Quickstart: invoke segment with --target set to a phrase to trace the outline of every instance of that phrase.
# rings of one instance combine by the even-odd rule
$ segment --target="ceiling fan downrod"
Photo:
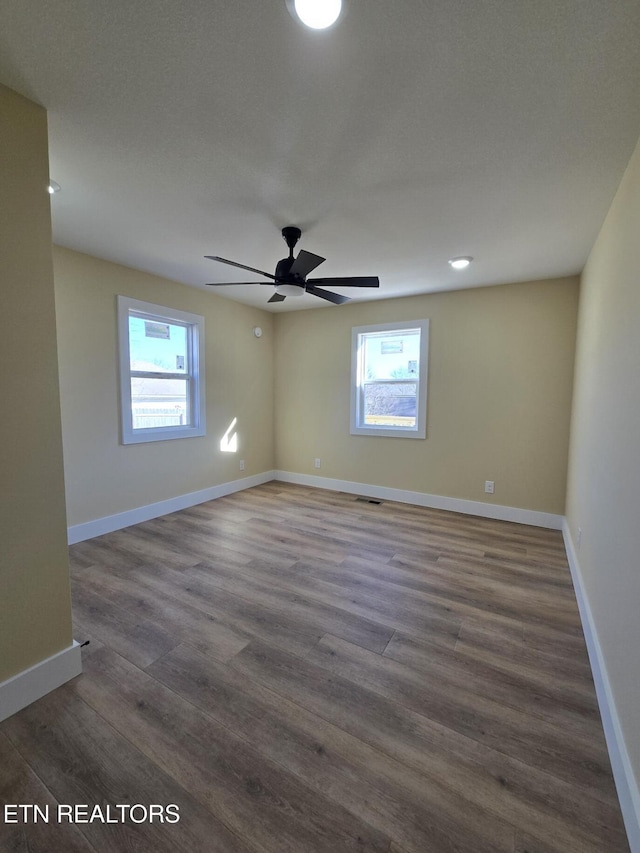
[[[286,295],[298,295],[304,292],[304,278],[299,275],[291,274],[291,269],[295,261],[293,250],[301,236],[301,229],[295,226],[285,226],[282,230],[282,236],[286,243],[289,249],[289,256],[281,260],[277,263],[275,275],[277,283],[278,292],[283,292],[283,286],[287,288]]]
[[[286,226],[282,228],[282,236],[289,248],[289,256],[293,258],[293,250],[301,236],[301,229],[295,226]]]

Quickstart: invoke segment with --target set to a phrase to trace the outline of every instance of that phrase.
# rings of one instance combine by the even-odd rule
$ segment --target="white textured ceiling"
[[[580,272],[640,133],[640,3],[636,0],[344,0],[348,8],[340,23],[326,33],[306,30],[290,17],[284,0],[2,0],[0,7],[0,81],[47,107],[49,114],[51,175],[64,189],[51,200],[56,243],[197,286],[207,281],[239,281],[256,277],[202,258],[213,253],[270,271],[287,252],[279,232],[283,225],[298,224],[304,232],[299,246],[328,258],[315,275],[379,275],[380,291],[341,291],[357,298],[383,298],[462,287],[568,275]],[[267,308],[268,287],[216,288],[217,293]],[[278,311],[331,305],[307,295],[268,307]],[[463,274],[447,268],[448,257],[474,255],[475,263]]]

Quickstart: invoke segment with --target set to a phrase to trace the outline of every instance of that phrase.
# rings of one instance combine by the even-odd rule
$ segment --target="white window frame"
[[[204,317],[198,315],[118,295],[117,300],[121,418],[121,441],[123,445],[201,436],[206,435],[205,398],[205,366]],[[130,315],[141,317],[146,320],[183,325],[187,330],[189,372],[176,374],[164,372],[132,371],[130,367],[129,322]],[[133,416],[131,402],[131,377],[141,377],[188,380],[189,424],[133,429]]]
[[[429,319],[422,319],[356,327],[352,328],[350,433],[354,435],[426,439],[427,405],[427,395]],[[388,332],[401,332],[420,329],[420,348],[419,373],[415,380],[418,385],[416,427],[399,427],[364,425],[364,397],[363,388],[366,383],[364,376],[363,341],[367,335]],[[396,382],[404,380],[392,380]]]

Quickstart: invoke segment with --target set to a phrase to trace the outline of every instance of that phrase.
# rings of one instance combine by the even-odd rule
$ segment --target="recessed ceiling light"
[[[342,0],[294,0],[294,5],[295,11],[299,19],[307,26],[313,29],[326,29],[335,23],[340,15],[342,4]]]
[[[462,257],[451,258],[448,262],[451,267],[457,270],[461,270],[467,268],[470,264],[472,262],[473,258],[469,256],[460,256]]]
[[[48,190],[49,194],[52,194],[57,193],[61,190],[61,186],[56,182],[52,180],[51,179],[48,185]]]

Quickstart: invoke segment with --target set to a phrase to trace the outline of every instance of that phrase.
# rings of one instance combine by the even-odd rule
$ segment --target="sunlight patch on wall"
[[[220,450],[223,452],[233,453],[237,451],[237,433],[235,429],[237,422],[237,418],[234,418],[224,434],[220,442]]]

